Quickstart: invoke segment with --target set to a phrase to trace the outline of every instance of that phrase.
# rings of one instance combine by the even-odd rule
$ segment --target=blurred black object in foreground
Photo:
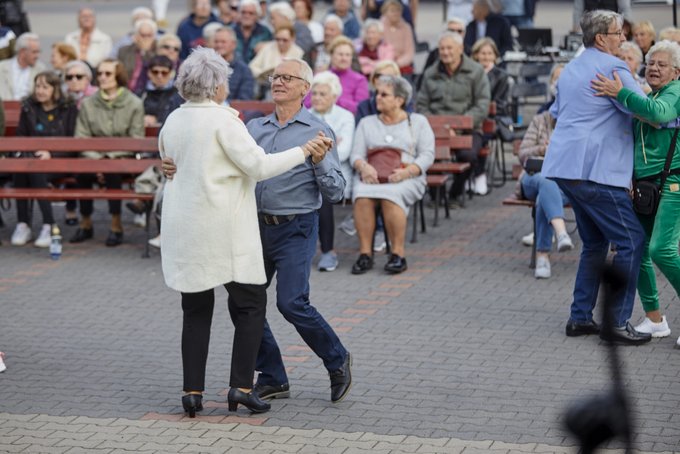
[[[565,422],[567,427],[579,440],[582,454],[589,454],[594,452],[598,446],[613,438],[621,438],[625,443],[626,454],[632,453],[632,426],[627,397],[624,390],[616,344],[612,342],[607,342],[608,346],[610,367],[612,376],[613,389],[607,393],[581,400],[570,407],[567,412]],[[602,269],[603,300],[602,304],[603,312],[602,331],[606,336],[614,330],[612,308],[615,294],[623,290],[626,284],[626,278],[609,265]]]

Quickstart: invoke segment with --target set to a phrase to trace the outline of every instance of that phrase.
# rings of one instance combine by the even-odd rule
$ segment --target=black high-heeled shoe
[[[271,405],[269,403],[262,401],[256,393],[252,391],[248,393],[243,392],[237,388],[230,388],[228,395],[228,409],[232,412],[237,410],[239,404],[243,405],[249,409],[252,413],[261,413],[266,412],[271,409]]]
[[[197,411],[203,410],[202,401],[202,395],[198,394],[187,394],[182,397],[182,403],[184,410],[188,413],[190,418],[194,418]]]

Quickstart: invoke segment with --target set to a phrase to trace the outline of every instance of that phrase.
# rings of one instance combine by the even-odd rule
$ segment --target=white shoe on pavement
[[[39,236],[35,241],[33,246],[41,248],[46,248],[50,246],[51,242],[51,224],[43,224]]]
[[[161,235],[157,235],[159,236],[152,238],[148,240],[149,245],[154,246],[152,247],[160,248],[161,246]]]
[[[356,228],[354,223],[353,216],[350,214],[342,221],[338,228],[347,235],[352,236],[356,235]]]
[[[12,235],[11,240],[11,244],[14,246],[22,246],[26,244],[31,240],[32,234],[30,227],[26,223],[20,222],[22,223],[18,223]]]
[[[385,250],[386,246],[385,232],[382,230],[376,230],[374,236],[373,250],[376,252],[380,252]]]
[[[530,247],[533,246],[534,240],[534,233],[532,232],[522,237],[521,242],[524,246]]]
[[[536,257],[536,266],[534,275],[536,279],[547,279],[551,277],[551,266],[548,257]]]
[[[486,195],[488,192],[487,177],[485,173],[483,173],[476,177],[475,176],[473,187],[473,192],[478,195]]]
[[[558,236],[557,241],[557,246],[558,252],[564,252],[570,250],[574,248],[571,238],[567,232],[564,232]]]
[[[142,228],[146,227],[146,215],[144,214],[138,214],[134,215],[133,223],[134,225]]]
[[[671,333],[671,329],[670,329],[665,316],[662,316],[662,321],[658,323],[653,322],[647,316],[639,325],[635,326],[635,330],[642,333],[649,333],[652,337],[657,338],[668,337]]]
[[[5,364],[4,362],[4,358],[5,356],[3,352],[0,352],[0,373],[4,372],[7,369]]]

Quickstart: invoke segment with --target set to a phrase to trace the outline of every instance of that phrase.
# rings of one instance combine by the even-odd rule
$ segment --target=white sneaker
[[[4,362],[4,356],[5,356],[3,352],[0,352],[0,373],[4,372],[6,370],[6,366]]]
[[[653,322],[647,316],[639,325],[635,326],[635,330],[642,333],[647,333],[656,338],[666,337],[671,334],[671,329],[670,329],[665,316],[663,316],[661,322],[657,323]]]
[[[161,235],[157,235],[159,236],[152,238],[148,240],[149,245],[154,246],[152,247],[160,248],[161,246]]]
[[[374,236],[373,250],[376,252],[380,252],[384,250],[385,250],[386,246],[385,234],[383,230],[376,230]]]
[[[473,192],[478,195],[486,195],[488,192],[487,177],[485,173],[483,173],[476,177],[475,177],[474,181]]]
[[[351,214],[345,218],[341,223],[338,228],[347,235],[352,236],[356,235],[356,228],[354,222],[353,217]]]
[[[533,246],[534,240],[534,234],[533,232],[531,233],[526,235],[522,237],[521,242],[524,246],[530,247]]]
[[[146,215],[144,214],[138,214],[134,216],[133,223],[134,225],[142,228],[146,227]]]
[[[679,348],[680,347],[680,336],[676,342],[676,344]]]
[[[46,248],[50,246],[51,240],[51,224],[43,224],[39,235],[34,244],[35,247]]]
[[[15,230],[12,235],[11,240],[11,244],[14,246],[22,246],[26,244],[30,241],[32,237],[32,233],[30,227],[25,223],[21,222],[16,226]]]
[[[574,246],[570,237],[568,233],[564,232],[557,238],[557,246],[558,252],[564,252],[569,250],[573,250]]]
[[[536,279],[547,279],[551,277],[551,268],[550,263],[548,258],[544,257],[537,257],[536,262],[536,266],[535,270],[534,275]]]

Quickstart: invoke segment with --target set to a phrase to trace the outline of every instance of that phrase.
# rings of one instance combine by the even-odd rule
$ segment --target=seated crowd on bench
[[[475,19],[468,24],[457,18],[449,19],[420,77],[416,77],[413,65],[417,39],[411,6],[398,0],[386,0],[374,8],[355,13],[350,0],[335,0],[321,24],[312,20],[313,4],[307,0],[272,3],[266,12],[257,0],[219,2],[213,11],[209,0],[192,0],[190,13],[179,25],[175,34],[162,29],[150,10],[141,6],[132,11],[132,29],[116,43],[98,27],[94,10],[85,6],[78,11],[78,28],[52,47],[50,72],[39,60],[41,48],[38,34],[24,33],[11,43],[14,47],[0,63],[0,99],[23,100],[18,126],[8,125],[8,132],[26,136],[139,137],[162,126],[166,117],[183,102],[173,84],[180,62],[197,46],[213,47],[232,67],[226,104],[270,96],[267,79],[276,65],[289,56],[304,58],[319,77],[303,103],[317,115],[337,128],[338,143],[349,186],[346,199],[354,199],[356,228],[359,232],[361,256],[372,256],[370,230],[381,229],[383,221],[365,224],[365,215],[351,190],[363,189],[367,163],[356,158],[366,151],[357,149],[358,137],[365,144],[384,139],[389,144],[398,139],[417,149],[414,165],[405,166],[420,186],[432,160],[419,150],[430,142],[422,135],[432,131],[422,115],[465,115],[473,118],[472,147],[454,152],[452,159],[471,164],[470,174],[455,175],[449,189],[449,204],[458,205],[469,180],[471,191],[484,196],[488,191],[482,125],[493,102],[499,115],[509,115],[511,78],[498,64],[509,47],[505,31],[510,29],[506,19],[485,0],[477,0],[474,5]],[[403,257],[402,233],[406,230],[405,214],[417,198],[400,193],[397,203],[401,210],[397,220],[390,215],[390,207],[382,206],[382,217],[394,250]],[[79,221],[74,200],[67,203],[66,224],[79,226],[69,240],[80,243],[93,237],[91,201],[81,200]],[[321,230],[322,258],[319,269],[331,271],[338,265],[333,248],[332,206],[324,205]],[[24,245],[33,237],[27,203],[22,201],[11,244]],[[110,200],[111,225],[106,244],[114,247],[123,241],[120,200]],[[107,174],[100,176],[77,175],[77,188],[90,188],[95,182],[113,189],[122,187],[121,175]],[[404,114],[416,135],[401,137],[367,125],[381,120],[385,129],[395,120],[399,125]],[[34,245],[46,247],[48,226],[55,222],[47,201],[38,201],[44,221]],[[406,95],[397,85],[378,90],[380,76],[397,73],[412,84],[413,90]],[[47,176],[28,174],[14,178],[14,184],[45,188],[49,183]],[[492,14],[494,19],[485,36],[477,37],[476,22]],[[57,108],[76,113],[72,124],[52,111]],[[389,102],[400,114],[391,119],[379,110]],[[634,36],[638,46],[648,42],[649,27]],[[349,114],[354,117],[358,136],[348,125]],[[111,152],[105,155],[111,159],[130,155]],[[33,158],[49,159],[49,153],[37,152]],[[50,91],[53,102],[46,102],[44,90]],[[241,112],[249,118],[263,113]],[[563,230],[553,223],[559,237]],[[138,214],[140,205],[130,204]],[[398,224],[399,232],[389,232]]]

